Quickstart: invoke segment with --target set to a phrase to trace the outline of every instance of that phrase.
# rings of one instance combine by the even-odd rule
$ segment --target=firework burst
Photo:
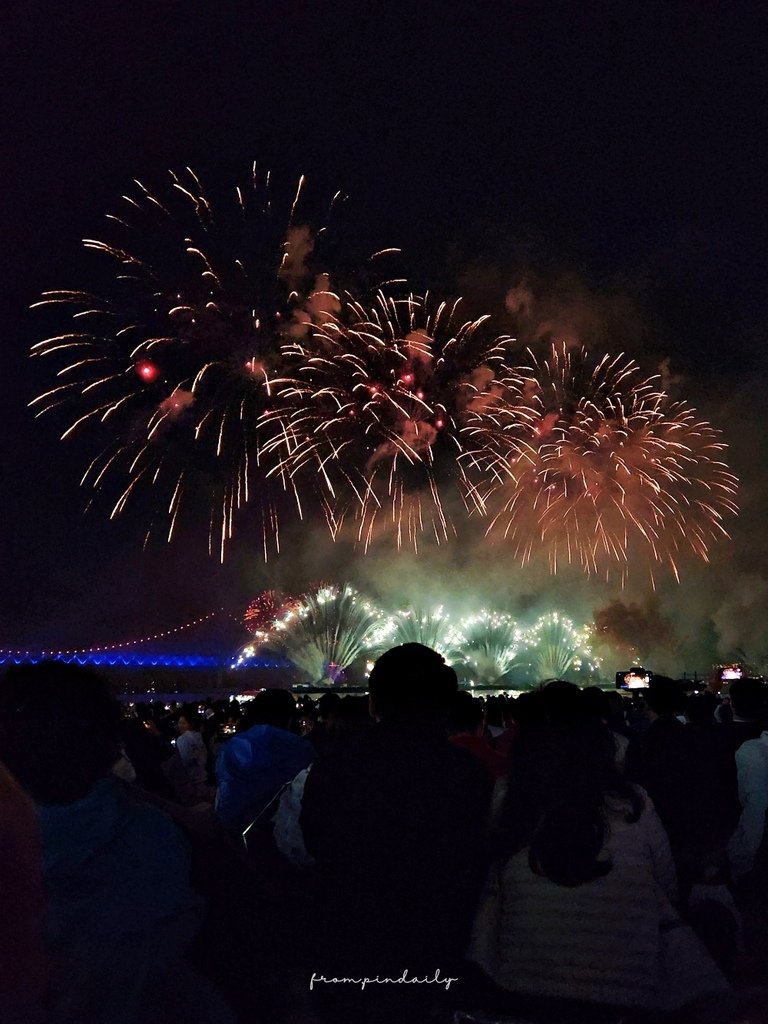
[[[514,667],[523,639],[523,632],[509,615],[494,611],[484,610],[461,620],[456,631],[450,636],[454,664],[462,663],[475,685],[496,685]]]
[[[586,626],[577,629],[571,620],[557,612],[551,612],[544,615],[528,630],[521,635],[522,645],[525,649],[526,658],[532,666],[536,681],[540,682],[553,679],[563,679],[574,672],[597,671],[599,661],[593,657],[590,646],[591,630]]]
[[[496,506],[488,533],[503,536],[523,563],[543,552],[553,573],[562,562],[578,564],[584,572],[608,574],[617,567],[623,583],[632,555],[649,566],[652,580],[655,567],[669,566],[677,578],[680,556],[690,552],[706,560],[711,543],[727,535],[723,520],[735,511],[737,481],[722,459],[726,447],[719,433],[685,404],[673,401],[660,389],[658,378],[643,379],[637,365],[621,356],[593,361],[586,351],[553,346],[546,359],[521,372],[524,379],[501,430],[483,434],[484,449],[474,454],[485,465],[491,482],[483,500]]]
[[[48,291],[36,305],[70,313],[68,329],[33,345],[32,354],[56,365],[57,382],[31,403],[40,414],[60,408],[71,416],[63,438],[87,429],[101,443],[81,482],[108,497],[112,518],[143,500],[153,527],[162,528],[170,542],[182,516],[209,521],[209,548],[223,559],[239,510],[249,502],[265,559],[280,548],[280,523],[323,513],[334,539],[347,528],[363,551],[381,539],[417,550],[424,537],[442,543],[459,532],[452,516],[490,517],[490,529],[522,563],[543,555],[554,573],[565,561],[586,572],[625,577],[632,561],[675,572],[685,553],[706,559],[712,542],[726,535],[726,518],[735,511],[736,480],[724,463],[721,435],[622,356],[593,360],[586,351],[557,346],[525,368],[510,365],[510,338],[490,336],[486,317],[463,323],[455,304],[373,289],[362,303],[348,293],[329,252],[328,233],[303,214],[303,181],[274,203],[268,178],[254,167],[249,182],[224,196],[211,197],[192,171],[172,175],[168,189],[156,194],[139,183],[110,221],[121,241],[84,240],[111,268],[105,298],[83,291]]]
[[[259,507],[264,553],[279,545],[278,520],[285,493],[300,515],[302,506],[295,479],[279,468],[294,443],[281,410],[276,378],[288,375],[285,342],[303,337],[333,317],[339,301],[332,294],[321,251],[323,230],[309,224],[301,211],[303,178],[284,203],[273,203],[268,175],[261,175],[254,164],[249,182],[217,200],[205,192],[195,173],[171,174],[170,188],[156,195],[137,181],[135,191],[123,197],[123,210],[110,218],[120,243],[86,239],[85,247],[106,258],[113,274],[106,299],[81,291],[47,291],[35,306],[65,308],[71,316],[72,327],[33,346],[32,355],[57,361],[59,383],[31,403],[42,413],[64,405],[74,417],[62,436],[66,438],[86,425],[100,432],[105,445],[86,470],[82,483],[97,489],[117,485],[112,517],[148,485],[152,488],[152,514],[157,526],[164,521],[169,541],[187,503],[198,516],[202,497],[210,519],[209,543],[223,556],[226,542],[233,535],[235,512],[250,500]]]
[[[374,650],[380,653],[394,646],[410,643],[418,643],[434,649],[448,659],[452,649],[450,617],[441,605],[432,610],[421,608],[410,608],[398,611],[391,616],[384,619],[374,638]]]
[[[344,673],[357,659],[371,651],[375,630],[381,626],[382,614],[376,607],[360,595],[349,585],[323,587],[305,596],[282,616],[274,621],[263,646],[279,649],[310,681],[330,684],[342,681]]]
[[[243,617],[243,624],[254,636],[265,635],[274,620],[287,611],[290,604],[296,600],[288,597],[277,591],[269,589],[261,592],[249,602]]]
[[[459,498],[466,508],[484,512],[483,500],[467,469],[476,464],[465,452],[467,438],[485,422],[498,427],[497,416],[516,377],[506,362],[508,338],[487,340],[482,329],[487,317],[471,322],[457,321],[457,303],[432,306],[428,296],[397,299],[379,293],[371,309],[349,300],[340,315],[314,332],[310,346],[298,340],[292,350],[301,364],[298,378],[285,388],[284,395],[295,403],[296,413],[290,421],[292,435],[302,439],[290,458],[292,474],[311,466],[325,486],[328,524],[335,536],[350,512],[357,523],[357,539],[366,551],[378,535],[394,533],[398,547],[407,544],[416,550],[422,534],[432,535],[439,544],[455,532],[447,508],[446,495]],[[346,493],[353,495],[352,501],[337,500]]]

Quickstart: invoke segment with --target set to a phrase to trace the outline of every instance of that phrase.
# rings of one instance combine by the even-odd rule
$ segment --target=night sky
[[[178,623],[223,604],[236,609],[274,570],[262,571],[245,534],[222,569],[193,535],[141,552],[142,524],[84,512],[87,496],[77,487],[86,456],[80,442],[60,443],[61,420],[34,420],[26,404],[43,388],[45,369],[28,359],[29,346],[45,333],[30,305],[45,288],[89,288],[94,264],[79,240],[104,234],[104,218],[134,177],[156,185],[170,168],[193,167],[206,177],[234,183],[254,158],[290,180],[304,172],[321,191],[345,190],[361,247],[401,246],[413,282],[492,306],[505,330],[504,295],[523,279],[534,283],[543,314],[574,318],[576,329],[632,354],[651,370],[660,367],[729,437],[732,463],[744,480],[744,514],[718,563],[698,584],[716,605],[728,587],[762,596],[768,591],[768,544],[764,538],[766,336],[768,329],[768,105],[768,10],[759,3],[408,3],[340,3],[120,0],[103,3],[5,0],[0,14],[2,149],[0,345],[3,394],[1,646],[41,642],[75,646],[119,640]],[[688,602],[685,581],[676,600]]]

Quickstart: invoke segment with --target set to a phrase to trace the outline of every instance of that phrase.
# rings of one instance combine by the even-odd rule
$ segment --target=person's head
[[[504,719],[504,712],[505,708],[504,701],[499,697],[489,696],[486,701],[485,712],[486,723],[490,726],[498,728],[503,728],[505,724]]]
[[[766,709],[766,687],[762,680],[753,678],[744,677],[733,681],[728,689],[732,710],[735,717],[748,721],[756,721],[762,718]]]
[[[680,714],[685,710],[685,694],[682,688],[676,681],[669,677],[658,675],[653,675],[649,683],[645,697],[648,708],[657,717]]]
[[[455,696],[450,708],[446,725],[449,734],[480,734],[483,728],[485,711],[482,702],[465,690],[460,690]]]
[[[583,702],[583,693],[576,684],[563,680],[553,680],[545,685],[541,691],[547,718],[552,725],[558,725],[575,721],[589,714]]]
[[[608,721],[612,728],[623,728],[626,722],[627,701],[615,688],[614,690],[604,691],[609,708],[609,716]]]
[[[597,720],[607,724],[611,716],[611,707],[608,694],[596,686],[591,686],[583,689],[581,699],[582,704],[585,714]]]
[[[191,731],[199,731],[201,723],[200,715],[196,707],[192,705],[185,705],[182,709],[177,720],[178,728],[180,733]]]
[[[164,741],[169,741],[173,739],[175,735],[175,731],[173,727],[173,722],[164,709],[155,704],[146,709],[142,717],[142,721],[145,729],[152,735]]]
[[[373,724],[370,712],[369,702],[364,696],[356,695],[347,695],[340,700],[329,725],[327,740],[330,749],[336,749],[340,750],[355,743]]]
[[[458,689],[458,681],[455,671],[447,665],[439,653],[419,643],[407,643],[390,649],[378,658],[369,676],[369,689],[372,712],[378,719],[390,721],[414,721],[437,723],[445,720]]]
[[[321,695],[317,702],[316,708],[318,720],[325,723],[329,722],[337,712],[342,701],[340,694],[334,691],[330,691]]]
[[[289,691],[277,688],[269,688],[259,692],[247,706],[239,723],[239,731],[244,731],[255,725],[268,725],[288,730],[293,726],[296,715],[296,705],[294,697]]]
[[[512,710],[512,718],[520,733],[526,732],[532,729],[539,728],[546,724],[546,714],[544,698],[540,690],[531,690],[520,694],[515,701]]]
[[[68,804],[85,797],[95,783],[109,775],[121,752],[121,713],[104,680],[84,667],[54,662],[44,662],[37,665],[16,666],[8,670],[0,681],[0,758],[37,803],[45,804]]]
[[[298,698],[296,701],[296,716],[297,730],[301,736],[309,736],[317,726],[318,717],[316,704],[309,698],[302,699]]]
[[[707,692],[687,694],[685,698],[685,713],[688,720],[692,725],[703,726],[714,724],[715,720],[715,713],[718,702],[715,694]]]
[[[498,821],[496,840],[498,855],[505,860],[527,848],[531,870],[563,886],[579,885],[605,875],[611,869],[601,853],[607,834],[606,807],[617,798],[625,805],[627,821],[636,821],[642,809],[639,794],[616,769],[614,739],[608,726],[592,716],[580,716],[570,721],[544,725],[524,731],[513,749],[509,785]]]

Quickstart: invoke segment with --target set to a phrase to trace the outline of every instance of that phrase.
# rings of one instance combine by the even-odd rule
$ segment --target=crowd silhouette
[[[4,906],[0,921],[0,1022],[16,1024],[294,1024],[480,1024],[631,1024],[768,1022],[768,850],[764,822],[768,804],[768,687],[761,679],[736,679],[727,692],[688,693],[680,682],[658,675],[632,696],[553,679],[522,695],[480,697],[459,688],[455,672],[437,652],[418,644],[403,644],[381,655],[370,672],[368,696],[329,691],[314,702],[277,689],[264,689],[246,704],[202,700],[194,705],[117,704],[104,680],[82,667],[52,662],[10,668],[0,680],[0,844]]]

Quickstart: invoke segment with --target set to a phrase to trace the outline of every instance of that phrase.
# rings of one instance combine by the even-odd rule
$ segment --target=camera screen
[[[724,681],[730,681],[742,678],[742,670],[737,667],[726,667],[722,669],[721,678]]]
[[[620,672],[616,673],[616,687],[620,689],[631,690],[646,688],[650,682],[651,674],[643,669],[635,668],[628,671]]]

